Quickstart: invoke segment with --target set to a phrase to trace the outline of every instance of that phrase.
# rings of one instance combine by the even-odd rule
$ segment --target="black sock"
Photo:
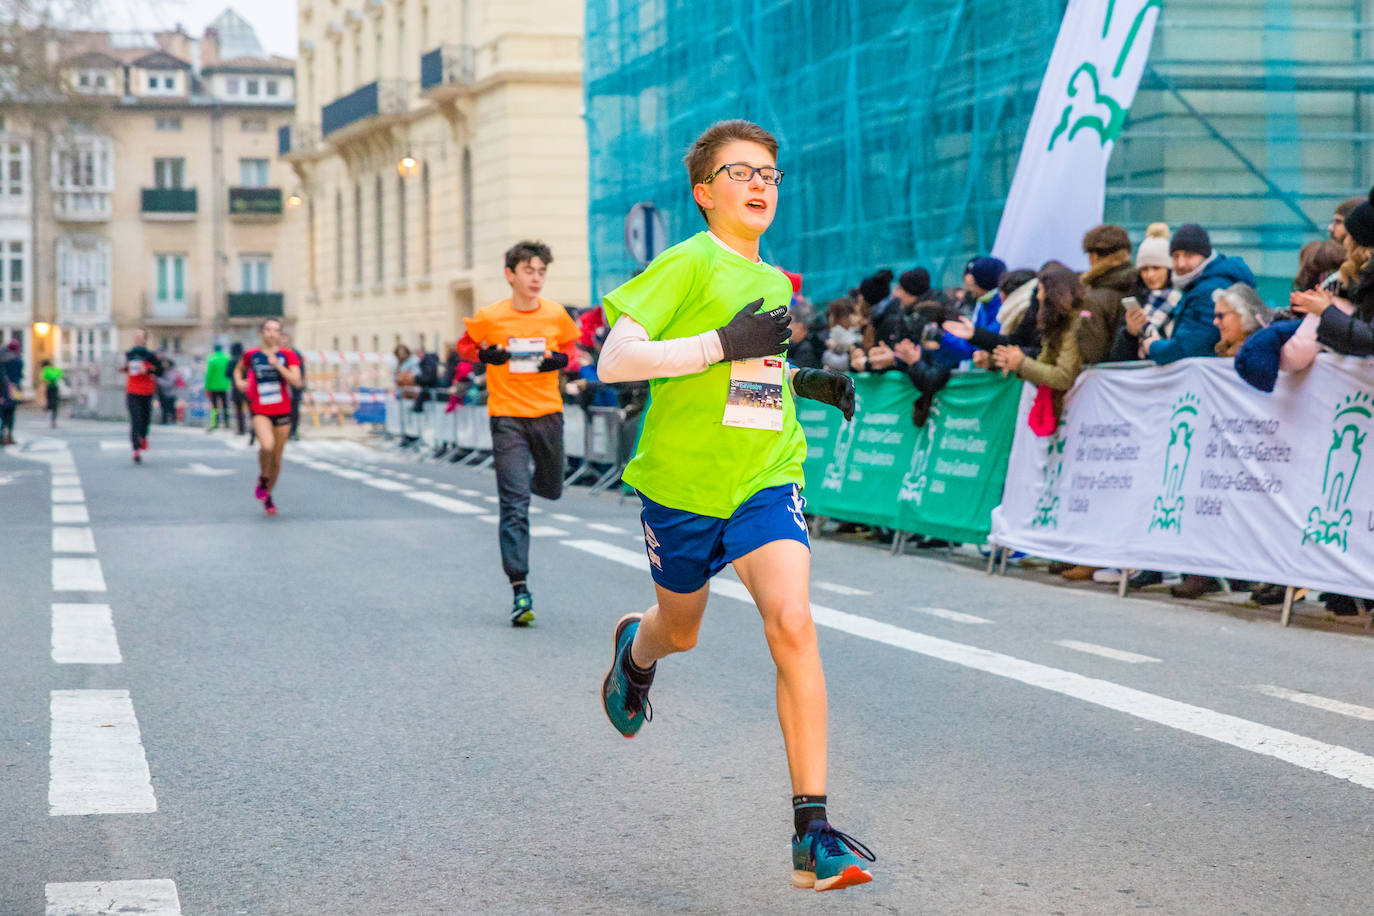
[[[529,590],[526,582],[522,580],[522,581],[511,583],[514,595],[518,596],[522,594],[528,594]]]
[[[795,832],[797,837],[803,836],[809,824],[816,820],[826,821],[826,795],[795,795],[793,799],[794,819]]]
[[[637,686],[645,688],[651,686],[656,670],[656,662],[650,665],[647,669],[641,668],[633,661],[632,652],[626,651],[622,657],[622,671],[628,680]]]

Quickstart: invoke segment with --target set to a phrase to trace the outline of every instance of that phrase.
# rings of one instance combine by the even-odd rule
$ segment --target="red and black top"
[[[247,396],[252,413],[267,416],[282,416],[290,413],[291,397],[285,381],[277,370],[271,365],[265,352],[259,347],[244,353],[242,362],[248,386]],[[275,354],[284,367],[300,366],[300,360],[291,349],[278,349]]]
[[[156,392],[156,377],[162,373],[161,363],[156,355],[144,347],[139,346],[127,351],[121,371],[127,375],[126,390],[128,394],[151,396]]]

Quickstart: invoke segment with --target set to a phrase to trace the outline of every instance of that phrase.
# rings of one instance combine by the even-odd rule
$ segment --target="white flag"
[[[996,237],[993,254],[1004,261],[1009,269],[1037,268],[1047,260],[1056,259],[1080,271],[1088,266],[1080,245],[1085,231],[1102,222],[1106,172],[1115,139],[1119,136],[1143,72],[1162,0],[1070,0],[1037,100]]]

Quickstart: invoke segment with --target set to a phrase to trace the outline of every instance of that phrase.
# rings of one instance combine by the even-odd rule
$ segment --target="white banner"
[[[1093,369],[1083,372],[1068,397],[1060,428],[1052,437],[1037,437],[1026,425],[1029,385],[1018,422],[1002,504],[992,513],[992,541],[1036,555],[1094,566],[1184,572],[1321,589],[1354,596],[1374,596],[1374,467],[1363,468],[1363,448],[1374,425],[1374,364],[1367,360],[1323,354],[1308,373],[1282,373],[1272,395],[1245,385],[1229,359],[1200,358],[1144,369]]]
[[[1035,106],[992,251],[1011,268],[1036,268],[1052,258],[1083,271],[1088,266],[1081,245],[1084,232],[1102,222],[1107,166],[1115,140],[1120,134],[1144,69],[1162,0],[1070,0]]]

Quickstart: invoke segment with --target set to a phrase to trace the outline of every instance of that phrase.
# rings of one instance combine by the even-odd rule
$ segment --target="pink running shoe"
[[[264,478],[260,476],[255,491],[255,498],[261,501],[270,500],[270,494],[266,486],[266,482]]]
[[[278,513],[276,507],[269,494],[265,501],[265,507],[266,513],[270,516],[274,516]]]

